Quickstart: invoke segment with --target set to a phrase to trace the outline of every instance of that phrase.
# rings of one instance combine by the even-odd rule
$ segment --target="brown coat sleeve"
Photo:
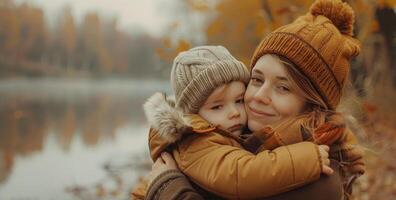
[[[168,170],[159,175],[158,177],[153,180],[148,189],[147,194],[145,199],[148,200],[203,200],[203,198],[191,185],[186,177],[178,170]]]

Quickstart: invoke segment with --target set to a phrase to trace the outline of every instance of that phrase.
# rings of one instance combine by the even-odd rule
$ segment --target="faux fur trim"
[[[162,93],[156,93],[147,99],[143,106],[146,117],[150,126],[158,131],[159,136],[168,142],[173,143],[181,139],[183,135],[188,132],[191,128],[186,118],[184,117],[182,112],[174,107],[175,103],[171,98],[167,97]]]

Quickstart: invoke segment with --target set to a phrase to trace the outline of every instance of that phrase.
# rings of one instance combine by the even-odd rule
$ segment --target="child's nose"
[[[230,106],[229,118],[231,118],[229,119],[235,118],[240,116],[240,111],[234,106]]]

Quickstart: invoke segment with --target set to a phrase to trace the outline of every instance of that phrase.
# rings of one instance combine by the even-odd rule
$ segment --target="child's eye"
[[[222,108],[224,106],[220,105],[215,105],[217,106],[213,106],[209,109],[214,110],[218,110]]]
[[[239,99],[235,102],[238,104],[243,104],[244,103],[244,99],[242,98],[240,99]]]

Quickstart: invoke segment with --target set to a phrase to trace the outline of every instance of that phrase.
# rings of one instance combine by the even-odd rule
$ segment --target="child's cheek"
[[[245,106],[244,104],[241,104],[240,109],[241,121],[243,125],[246,125],[247,123],[247,115],[246,111]]]

